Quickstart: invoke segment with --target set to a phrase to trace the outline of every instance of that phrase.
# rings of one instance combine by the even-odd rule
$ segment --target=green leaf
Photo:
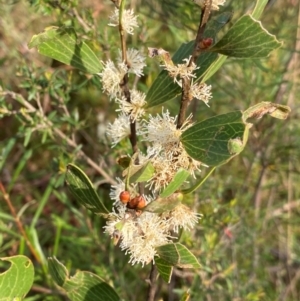
[[[17,139],[15,138],[10,138],[9,140],[4,142],[3,144],[1,143],[0,161],[0,172],[1,172],[4,165],[8,157],[10,152],[11,152],[13,148],[16,143]]]
[[[213,47],[208,50],[216,52],[229,56],[241,58],[258,58],[267,57],[270,53],[272,51],[281,46],[281,43],[277,40],[275,36],[267,32],[262,26],[261,22],[256,20],[250,15],[245,15],[240,18],[228,31],[219,42],[216,43]]]
[[[99,197],[93,186],[93,185],[85,173],[77,166],[72,164],[68,164],[66,174],[66,182],[71,192],[74,196],[83,206],[92,211],[96,213],[104,214],[108,214],[108,211]]]
[[[122,156],[117,159],[117,163],[123,168],[126,169],[124,168],[128,168],[131,162],[131,158],[127,155],[123,155],[125,156]]]
[[[142,165],[132,165],[130,168],[130,183],[141,182],[145,182],[151,179],[155,171],[154,167],[153,166],[149,160],[146,164]]]
[[[248,119],[255,118],[260,118],[267,114],[273,117],[281,119],[286,119],[291,110],[288,106],[281,105],[268,102],[262,102],[251,107],[244,112],[238,111],[220,115],[210,118],[196,124],[185,131],[180,138],[186,151],[191,157],[208,165],[215,166],[223,164],[241,152],[244,148],[248,138],[249,129],[251,128],[252,124],[248,123]]]
[[[189,290],[183,294],[180,299],[180,301],[189,301],[191,297],[191,293],[190,295]]]
[[[148,92],[146,98],[147,103],[147,107],[151,107],[159,105],[165,102],[174,98],[181,93],[181,89],[168,74],[164,69],[158,76],[153,83]],[[209,37],[214,38],[218,32],[228,21],[231,17],[231,13],[226,12],[221,14],[215,18],[211,19],[208,24],[205,32],[204,37]],[[199,57],[197,61],[197,65],[201,67],[195,71],[196,77],[195,81],[199,80],[207,71],[211,65],[216,59],[218,55],[212,52],[203,52]],[[190,41],[189,43],[183,44],[179,48],[174,55],[172,59],[174,63],[182,63],[182,60],[189,57],[193,50],[194,45],[194,41]]]
[[[0,301],[7,301],[14,300],[18,298],[23,299],[29,291],[33,283],[34,277],[34,268],[32,263],[28,257],[21,255],[16,255],[18,256],[6,257],[0,258],[0,260],[10,262],[11,264],[10,268],[6,271],[0,274]]]
[[[218,59],[211,64],[211,65],[205,74],[202,80],[202,82],[205,82],[217,72],[226,60],[227,58],[227,56],[223,55],[219,55]],[[251,15],[252,15],[253,18],[258,19],[259,19],[264,9],[268,2],[268,0],[257,0],[256,3],[255,7]]]
[[[162,213],[166,211],[170,211],[174,209],[176,206],[180,204],[183,198],[183,194],[181,193],[173,193],[171,196],[164,198],[159,197],[146,206],[143,210],[146,211],[154,213]]]
[[[217,72],[226,60],[227,58],[227,56],[221,55],[219,55],[218,59],[213,62],[207,70],[203,77],[202,82],[205,82]]]
[[[54,281],[60,286],[63,287],[69,277],[69,275],[68,271],[65,266],[54,257],[53,258],[49,257],[48,260],[48,266],[49,272]]]
[[[231,12],[224,12],[219,14],[215,17],[210,19],[206,27],[203,38],[215,38],[220,30],[229,22],[233,15],[233,13]]]
[[[163,191],[160,195],[161,198],[165,198],[169,196],[179,189],[179,188],[184,182],[188,177],[190,174],[187,170],[180,168],[177,172],[172,180],[169,184]]]
[[[75,275],[70,277],[65,267],[55,258],[49,258],[48,261],[49,267],[49,271],[54,280],[56,281],[58,280],[57,284],[64,283],[60,285],[66,292],[67,296],[73,301],[119,301],[121,300],[112,287],[108,285],[105,281],[95,274],[88,272],[82,271],[78,271]]]
[[[157,257],[155,257],[155,264],[157,267],[159,273],[163,280],[167,282],[168,283],[170,283],[173,269],[173,266],[161,258]]]
[[[39,258],[40,262],[44,265],[44,264],[46,261],[45,255],[44,255],[43,251],[44,251],[42,247],[41,246],[39,238],[41,238],[38,234],[36,228],[32,227],[34,226],[32,224],[27,230],[26,232],[28,237],[36,252]]]
[[[183,268],[200,268],[201,266],[200,264],[194,255],[183,245],[179,243],[176,243],[172,244],[168,244],[161,246],[157,248],[157,252],[160,258],[162,259],[173,266],[177,266]]]
[[[76,35],[75,31],[71,28],[65,28],[67,27],[60,28],[52,26],[45,29],[42,33],[33,36],[29,44],[28,43],[29,48],[37,47],[39,53],[54,59],[63,63],[74,67],[79,69],[84,72],[94,74],[98,73],[102,70],[102,65],[96,55],[85,42],[81,41]]]
[[[205,120],[196,124],[185,131],[180,138],[186,151],[191,157],[208,165],[215,166],[225,163],[237,154],[231,154],[228,148],[228,145],[232,139],[239,138],[243,141],[243,146],[246,144],[248,132],[248,128],[242,118],[242,111],[237,111],[220,115]]]

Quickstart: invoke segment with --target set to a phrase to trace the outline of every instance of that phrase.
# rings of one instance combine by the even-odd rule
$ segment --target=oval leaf
[[[0,258],[0,260],[10,262],[11,264],[10,268],[6,271],[0,274],[0,300],[14,300],[14,298],[18,298],[23,299],[30,289],[33,283],[34,277],[34,270],[33,265],[29,258],[25,256],[21,255],[16,256]]]
[[[28,43],[29,48],[37,47],[39,53],[54,59],[65,64],[70,65],[81,70],[82,71],[87,73],[96,74],[100,72],[102,68],[102,66],[99,60],[96,55],[85,42],[79,40],[76,35],[75,31],[71,28],[48,27],[42,33],[33,36],[29,44]]]
[[[66,174],[66,182],[70,191],[79,202],[88,209],[96,213],[108,214],[108,211],[99,197],[93,186],[93,185],[85,173],[77,166],[72,164],[68,164]]]
[[[141,182],[145,182],[151,179],[155,171],[154,167],[153,166],[149,160],[146,164],[142,165],[132,165],[130,169],[130,183]]]
[[[78,271],[75,275],[70,277],[68,275],[62,287],[66,292],[67,296],[73,301],[119,301],[121,300],[112,287],[108,285],[105,281],[95,274],[88,272],[82,271]],[[57,278],[56,271],[61,271],[67,269],[55,258],[49,258],[48,261],[49,267],[49,271],[54,279],[55,281]]]
[[[236,155],[238,153],[232,154],[228,148],[228,144],[230,140],[238,138],[243,141],[243,146],[246,144],[248,132],[248,126],[243,122],[241,110],[229,113],[220,115],[205,120],[196,124],[185,131],[182,135],[181,140],[186,151],[191,157],[208,165],[215,166],[223,164]],[[240,152],[244,149],[241,146]]]
[[[170,283],[173,269],[173,266],[161,258],[157,257],[155,257],[155,264],[157,267],[159,273],[163,280],[167,282],[168,283]]]
[[[173,179],[160,195],[161,198],[165,198],[169,196],[179,189],[179,188],[184,182],[188,177],[190,174],[187,170],[180,168],[175,175]]]
[[[175,266],[183,268],[200,268],[201,266],[200,264],[194,255],[183,245],[179,243],[175,243],[173,244],[169,244],[161,246],[157,248],[157,252],[160,258],[162,259],[173,266]]]
[[[222,38],[222,39],[213,46],[209,51],[217,52],[225,55],[230,56],[241,58],[258,58],[267,57],[270,53],[272,51],[281,46],[281,44],[274,35],[272,35],[263,28],[261,22],[256,20],[250,15],[245,15],[238,20],[228,31]]]

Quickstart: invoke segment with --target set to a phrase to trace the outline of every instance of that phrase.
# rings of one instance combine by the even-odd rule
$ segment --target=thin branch
[[[197,60],[200,54],[202,49],[201,44],[206,26],[211,12],[212,0],[208,0],[200,16],[200,19],[199,26],[197,34],[191,59],[189,63],[189,65],[190,67],[192,63],[196,63]]]
[[[78,21],[82,26],[86,32],[87,32],[91,31],[91,27],[85,23],[85,22],[81,17],[78,12],[76,8],[73,8],[73,14],[74,14]]]
[[[158,275],[158,271],[156,266],[153,262],[152,265],[152,266],[149,279],[149,285],[148,292],[147,301],[153,301],[155,300],[155,296],[157,288],[157,284],[156,282]]]
[[[28,247],[30,251],[39,264],[40,263],[43,262],[42,261],[39,255],[34,248],[29,239],[21,221],[11,201],[9,196],[4,187],[1,181],[0,182],[0,191],[2,192],[3,196],[3,197],[9,208],[11,213],[15,220],[16,224]]]
[[[71,139],[64,133],[59,129],[54,127],[54,125],[47,117],[42,115],[39,110],[32,106],[29,102],[25,100],[21,94],[19,94],[9,91],[0,92],[0,96],[5,96],[9,95],[10,96],[14,99],[18,101],[27,108],[30,112],[34,112],[49,128],[52,128],[54,133],[63,140],[71,147],[75,149],[79,147],[79,146],[76,142]],[[106,181],[111,184],[116,184],[116,181],[104,170],[94,161],[83,152],[85,151],[79,150],[77,154],[81,157],[94,169],[105,178]]]
[[[203,35],[206,27],[207,22],[208,22],[211,10],[212,0],[207,0],[204,8],[201,13],[200,18],[198,30],[192,54],[189,62],[188,67],[192,66],[192,64],[196,62],[202,50],[201,43],[203,39]],[[178,116],[177,124],[177,128],[180,129],[185,121],[187,109],[191,99],[190,100],[191,79],[185,77],[182,81],[182,93],[180,109]]]
[[[125,0],[122,0],[121,3],[119,11],[119,31],[121,44],[122,54],[122,59],[129,68],[129,65],[127,59],[127,52],[126,37],[126,33],[123,28],[122,19],[125,7]],[[136,122],[132,120],[130,120],[130,128],[131,132],[130,137],[130,141],[132,146],[133,152],[134,153],[138,152],[137,139],[136,126]],[[125,97],[127,102],[131,103],[131,98],[130,91],[128,85],[129,80],[128,79],[128,73],[126,73],[120,83],[120,86]]]
[[[122,19],[123,14],[125,9],[125,4],[126,0],[121,0],[119,11],[119,30],[121,43],[122,55],[122,59],[128,67],[130,67],[128,62],[127,60],[126,33],[123,28]],[[137,153],[139,151],[137,143],[137,139],[136,122],[132,119],[130,117],[130,137],[129,137],[133,152],[133,154]],[[120,87],[125,97],[127,102],[131,103],[131,96],[130,91],[128,85],[129,80],[128,77],[128,73],[126,73],[120,83]],[[140,195],[144,193],[144,186],[142,183],[138,183]],[[135,162],[135,164],[139,164],[139,160],[137,155]]]

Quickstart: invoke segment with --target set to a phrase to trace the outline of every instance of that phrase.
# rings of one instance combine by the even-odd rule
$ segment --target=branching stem
[[[212,3],[212,0],[207,0],[204,8],[201,13],[200,18],[198,30],[193,50],[188,66],[189,68],[194,62],[196,65],[196,62],[201,52],[201,46],[200,46],[206,26],[207,23],[210,15]],[[186,118],[186,112],[191,99],[190,100],[191,79],[187,78],[183,78],[185,79],[182,79],[182,93],[180,109],[177,122],[177,127],[179,130],[182,126]]]

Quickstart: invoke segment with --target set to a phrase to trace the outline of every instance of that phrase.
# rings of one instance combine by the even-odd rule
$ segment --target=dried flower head
[[[167,63],[165,60],[165,64],[161,65],[165,70],[169,72],[170,77],[174,78],[174,82],[176,82],[180,85],[181,84],[180,81],[178,81],[177,77],[181,78],[179,79],[190,78],[194,78],[197,76],[196,75],[192,73],[199,68],[193,61],[189,67],[190,58],[187,58],[182,60],[186,62],[183,64],[179,64],[175,65],[172,63]]]
[[[211,89],[211,85],[207,85],[206,83],[192,83],[191,88],[191,96],[192,98],[196,98],[203,101],[208,107],[208,101],[212,98]]]
[[[224,5],[226,1],[227,0],[212,0],[212,4],[211,9],[214,10],[219,10],[219,6]],[[207,0],[193,0],[195,3],[202,7],[203,7],[207,4]]]

